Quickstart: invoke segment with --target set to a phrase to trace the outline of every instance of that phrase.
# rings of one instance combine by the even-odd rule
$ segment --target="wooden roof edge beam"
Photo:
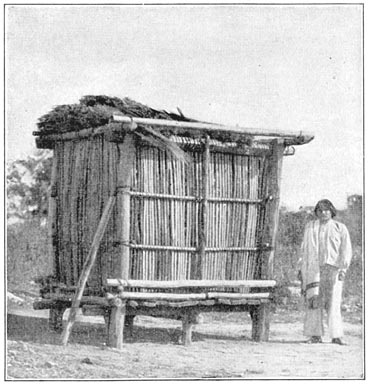
[[[213,123],[190,122],[186,122],[171,120],[167,120],[143,118],[137,118],[114,114],[112,118],[113,122],[129,123],[133,122],[139,125],[148,125],[158,127],[174,128],[197,131],[209,131],[208,134],[212,131],[227,133],[231,133],[243,135],[277,137],[285,138],[289,145],[300,145],[308,143],[313,140],[314,134],[310,132],[300,131],[288,131],[276,130],[253,128],[249,128],[237,126],[230,126]]]

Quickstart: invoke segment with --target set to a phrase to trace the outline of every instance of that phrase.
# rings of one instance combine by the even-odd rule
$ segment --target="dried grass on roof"
[[[163,110],[156,110],[133,100],[127,97],[120,99],[116,97],[111,97],[103,95],[98,96],[88,95],[81,98],[78,104],[73,104],[56,106],[53,110],[43,116],[39,119],[37,124],[39,131],[46,133],[61,133],[102,126],[108,123],[113,113],[119,113],[131,117],[136,117],[184,121],[195,121],[184,116],[179,110],[180,114],[170,113]]]

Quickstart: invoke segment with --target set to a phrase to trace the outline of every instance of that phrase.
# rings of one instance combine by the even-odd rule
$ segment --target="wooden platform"
[[[112,347],[122,348],[125,332],[131,332],[135,315],[139,315],[169,318],[182,321],[183,327],[183,345],[190,345],[192,341],[192,334],[193,326],[198,323],[198,316],[205,312],[249,312],[252,319],[252,339],[256,341],[267,341],[269,336],[269,309],[272,298],[270,283],[261,283],[257,285],[267,285],[263,292],[249,292],[251,293],[209,291],[197,293],[140,292],[130,292],[120,288],[130,283],[116,285],[114,290],[103,296],[82,296],[80,306],[85,316],[104,316],[107,330],[107,344]],[[43,297],[34,303],[34,309],[50,309],[49,321],[51,329],[61,332],[63,328],[62,320],[65,309],[72,307],[73,295],[70,288],[63,290],[59,288],[57,293],[51,292],[43,292]],[[166,286],[170,286],[170,282],[165,282]],[[134,285],[134,281],[129,284]],[[190,285],[190,281],[185,284]]]

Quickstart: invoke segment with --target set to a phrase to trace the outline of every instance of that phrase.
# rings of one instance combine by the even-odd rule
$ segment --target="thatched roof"
[[[98,96],[89,95],[81,98],[78,104],[61,105],[56,107],[51,111],[40,118],[38,122],[38,131],[33,132],[34,136],[40,136],[36,140],[37,148],[52,148],[55,141],[68,140],[74,135],[78,139],[96,133],[95,128],[100,133],[111,132],[111,124],[119,125],[119,129],[122,129],[121,122],[131,122],[131,117],[140,128],[135,132],[137,136],[142,136],[146,139],[153,136],[166,148],[168,144],[168,138],[172,135],[180,135],[188,137],[207,135],[209,138],[223,142],[240,142],[247,145],[258,141],[263,143],[278,138],[283,138],[285,146],[306,144],[315,137],[312,133],[300,131],[283,131],[276,129],[263,129],[224,125],[204,122],[188,118],[178,109],[179,114],[160,110],[154,109],[126,97],[122,99],[102,95]]]
[[[126,97],[122,99],[101,95],[98,96],[88,95],[81,98],[78,104],[61,105],[56,107],[48,113],[39,118],[37,125],[40,132],[47,133],[62,133],[66,132],[77,131],[88,128],[100,127],[108,123],[112,115],[118,113],[131,117],[151,118],[156,119],[183,121],[197,121],[184,116],[178,108],[179,114],[166,112],[168,111],[154,109]]]

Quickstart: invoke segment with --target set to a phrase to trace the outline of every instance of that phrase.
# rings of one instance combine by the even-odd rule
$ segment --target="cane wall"
[[[142,280],[223,279],[253,279],[259,276],[262,251],[259,241],[262,234],[267,187],[266,173],[269,156],[269,150],[227,152],[223,147],[220,152],[213,146],[201,146],[185,148],[191,155],[191,161],[186,164],[175,159],[162,149],[146,146],[137,146],[132,175],[130,235],[130,278]],[[56,214],[53,220],[56,228],[54,263],[58,279],[67,285],[76,285],[105,204],[109,196],[116,192],[118,153],[117,144],[104,140],[103,135],[82,140],[58,142],[53,150],[56,162]],[[100,288],[107,278],[117,277],[117,267],[119,255],[119,237],[117,230],[118,207],[115,207],[100,248],[97,260],[88,281],[88,286]]]

